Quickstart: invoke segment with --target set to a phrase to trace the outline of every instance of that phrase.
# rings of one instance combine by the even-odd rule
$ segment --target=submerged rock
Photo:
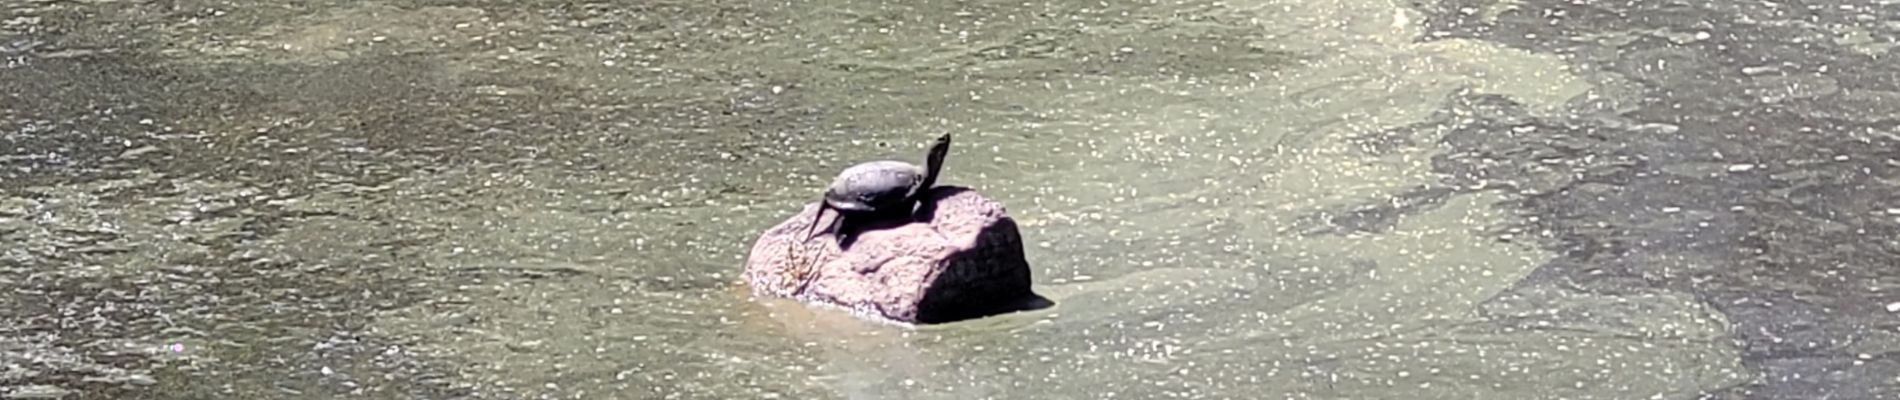
[[[1006,215],[1003,205],[966,188],[936,187],[926,194],[914,218],[869,223],[847,247],[841,247],[836,235],[806,236],[811,224],[831,222],[813,219],[820,206],[815,203],[760,235],[748,257],[743,278],[756,292],[845,308],[870,317],[906,323],[940,323],[1044,307],[1050,302],[1031,291],[1031,278],[1016,223]]]

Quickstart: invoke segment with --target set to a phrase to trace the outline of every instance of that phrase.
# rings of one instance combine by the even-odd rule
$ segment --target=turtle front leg
[[[851,219],[852,214],[842,213],[836,213],[834,220],[829,226],[828,231],[834,234],[840,248],[848,248],[851,242],[855,240],[856,236],[861,228],[858,224],[863,222]]]

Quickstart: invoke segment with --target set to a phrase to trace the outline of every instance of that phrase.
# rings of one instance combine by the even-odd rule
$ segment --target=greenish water
[[[1499,119],[1463,99],[1503,98],[1528,120],[1588,120],[1648,106],[1642,74],[1574,62],[1575,54],[1439,32],[1437,7],[1391,1],[893,2],[264,1],[241,6],[189,0],[164,2],[12,1],[4,23],[7,155],[0,232],[10,243],[0,283],[11,289],[0,384],[85,397],[402,398],[1199,398],[1692,399],[1757,381],[1730,320],[1698,292],[1663,284],[1599,290],[1532,276],[1565,256],[1542,214],[1512,205],[1555,192],[1530,179],[1465,180],[1448,166],[1507,164],[1581,186],[1564,168],[1598,161],[1575,154],[1529,160],[1472,156],[1459,143],[1546,134],[1529,125],[1472,131],[1473,121]],[[754,234],[795,213],[841,167],[875,157],[916,158],[931,137],[957,134],[943,183],[969,186],[1003,202],[1021,223],[1039,291],[1058,302],[1053,309],[911,329],[865,322],[831,311],[752,297],[734,281]],[[1521,5],[1507,1],[1462,7],[1458,14],[1493,22]],[[1847,43],[1883,55],[1879,39]],[[1791,89],[1777,99],[1832,94]],[[1871,331],[1861,343],[1896,343]]]

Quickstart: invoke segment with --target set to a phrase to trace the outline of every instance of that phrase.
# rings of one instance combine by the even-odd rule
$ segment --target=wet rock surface
[[[999,203],[965,187],[938,187],[927,193],[917,221],[871,222],[847,247],[841,247],[836,235],[823,235],[805,240],[819,206],[815,204],[764,232],[754,244],[745,266],[744,279],[759,292],[847,309],[867,317],[906,323],[941,323],[1048,306],[1048,301],[1031,291],[1031,271],[1023,253],[1023,242],[1016,225]],[[817,221],[826,225],[835,215]]]

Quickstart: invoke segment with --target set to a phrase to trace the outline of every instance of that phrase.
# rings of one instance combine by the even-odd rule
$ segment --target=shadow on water
[[[1865,2],[1710,4],[1455,0],[1424,2],[1284,0],[1140,2],[465,2],[76,2],[25,0],[0,3],[0,240],[0,396],[30,398],[1102,398],[1887,398],[1900,395],[1896,275],[1900,180],[1900,73],[1893,65],[1895,3]],[[959,162],[944,178],[1008,204],[1043,301],[1036,309],[913,329],[869,323],[840,312],[749,296],[732,282],[752,236],[812,197],[835,169],[949,131],[959,135]]]

